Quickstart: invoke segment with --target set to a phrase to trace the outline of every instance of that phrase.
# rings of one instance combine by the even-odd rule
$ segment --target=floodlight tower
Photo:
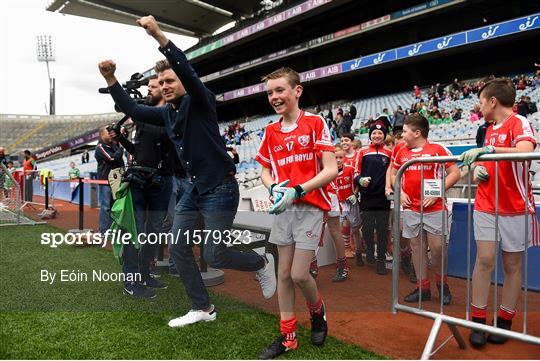
[[[50,97],[49,114],[51,115],[55,115],[55,79],[51,78],[49,66],[49,62],[55,61],[54,49],[52,39],[50,35],[38,35],[37,38],[37,59],[42,62],[46,62],[48,78],[49,80],[49,93]]]

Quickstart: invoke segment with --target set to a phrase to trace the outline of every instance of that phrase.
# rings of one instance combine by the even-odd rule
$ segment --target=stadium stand
[[[106,113],[104,114],[80,115],[60,115],[52,116],[18,115],[0,114],[0,126],[2,130],[0,133],[0,144],[4,144],[8,153],[22,149],[36,150],[46,146],[57,144],[61,142],[115,121],[119,119],[119,113]]]

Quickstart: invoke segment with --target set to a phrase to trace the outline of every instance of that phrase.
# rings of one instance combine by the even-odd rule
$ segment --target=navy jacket
[[[199,194],[204,194],[222,183],[225,177],[235,173],[235,166],[231,158],[227,153],[224,140],[221,136],[219,130],[216,110],[215,95],[207,89],[195,72],[182,51],[169,41],[165,48],[158,48],[166,57],[173,70],[180,79],[187,93],[180,100],[176,110],[170,103],[163,107],[154,107],[136,104],[117,82],[109,88],[114,100],[124,113],[141,122],[146,122],[157,125],[164,125],[170,138],[174,145],[187,175],[193,183]]]
[[[95,150],[95,158],[98,164],[97,169],[97,179],[102,180],[108,180],[108,175],[111,169],[122,167],[124,167],[123,154],[123,149],[114,143],[108,145],[100,141],[99,141],[97,146]]]

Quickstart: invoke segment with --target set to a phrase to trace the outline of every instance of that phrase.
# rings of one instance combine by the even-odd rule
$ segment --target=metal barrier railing
[[[466,306],[465,319],[444,314],[444,305],[441,297],[439,313],[422,309],[422,297],[419,297],[418,307],[407,306],[399,303],[398,293],[399,283],[400,255],[400,247],[399,243],[401,238],[400,222],[401,214],[401,189],[402,177],[406,169],[413,164],[421,163],[421,177],[420,250],[424,251],[423,212],[424,190],[424,164],[458,162],[458,156],[439,156],[435,157],[422,157],[409,160],[397,172],[394,184],[394,206],[393,240],[394,244],[393,251],[392,294],[392,312],[401,311],[432,319],[434,322],[423,352],[421,358],[428,359],[448,342],[453,335],[461,349],[466,348],[466,344],[456,326],[459,326],[538,345],[540,346],[540,337],[527,334],[528,298],[527,292],[528,288],[528,250],[529,240],[525,238],[525,247],[523,259],[524,278],[523,311],[523,331],[519,332],[497,328],[497,279],[495,283],[493,300],[494,306],[494,326],[477,323],[470,320],[471,287],[471,235],[472,223],[471,190],[472,186],[471,166],[468,167],[467,182],[468,197],[467,212],[467,275]],[[529,215],[529,202],[528,193],[530,184],[528,168],[531,160],[540,160],[540,153],[536,152],[529,153],[513,153],[482,155],[476,161],[495,161],[495,174],[489,176],[495,177],[495,240],[496,248],[494,273],[498,274],[498,257],[500,244],[500,235],[498,226],[499,218],[499,182],[498,171],[499,161],[517,161],[524,162],[526,172],[525,213],[525,220]],[[438,333],[443,322],[447,324],[452,334],[436,350],[432,352]],[[443,237],[443,247],[446,248],[448,232],[445,231],[447,219],[446,212],[442,211]],[[442,188],[441,196],[444,205],[446,204],[445,187],[445,172],[443,167],[441,172]],[[445,253],[443,248],[442,257],[440,275],[444,278],[444,263]],[[525,222],[525,237],[528,238],[528,222]],[[441,295],[443,294],[443,282],[441,282]]]
[[[8,168],[0,161],[0,168],[4,178],[4,182],[10,181],[11,185],[9,188],[4,188],[4,183],[0,188],[0,192],[2,192],[0,211],[0,225],[18,225],[21,221],[21,191],[20,186],[16,179],[13,176]]]

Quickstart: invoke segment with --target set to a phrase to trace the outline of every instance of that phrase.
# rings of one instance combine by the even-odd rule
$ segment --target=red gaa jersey
[[[312,179],[320,172],[322,167],[321,160],[322,151],[334,152],[334,148],[327,125],[323,118],[317,115],[302,111],[296,123],[288,128],[282,128],[282,118],[275,122],[268,125],[258,151],[256,159],[261,165],[272,170],[275,184],[289,179],[289,188],[304,183]],[[331,205],[326,186],[308,193],[298,201],[307,203],[326,211],[330,210]]]
[[[529,213],[531,214],[535,213],[534,199],[532,193],[531,177],[529,177],[528,187],[526,186],[527,174],[529,170],[522,162],[504,161],[500,161],[498,167],[498,213],[502,215],[517,215],[525,213],[525,206],[526,200],[528,197]],[[486,129],[485,145],[491,145],[495,147],[515,147],[518,142],[523,141],[528,141],[536,145],[535,135],[527,119],[521,115],[513,114],[505,121],[499,125],[491,125]],[[489,175],[489,180],[478,183],[478,188],[475,200],[475,209],[487,213],[495,213],[495,162],[482,162]]]
[[[421,208],[421,186],[422,188],[421,178],[422,166],[423,172],[424,180],[442,179],[443,163],[416,163],[409,166],[405,171],[402,177],[402,189],[409,197],[411,201],[410,210],[420,212]],[[411,149],[406,146],[402,146],[395,155],[394,166],[396,170],[408,161],[415,158],[434,156],[452,156],[451,152],[445,147],[437,143],[432,143],[427,140],[423,147],[419,148]],[[439,211],[443,210],[442,198],[438,198],[436,202],[429,207],[423,209],[424,213]],[[449,162],[443,164],[446,170],[455,163]]]
[[[347,155],[346,151],[345,154],[343,161],[343,164],[346,166],[350,166],[356,169],[357,169],[358,162],[359,156],[359,150],[355,150],[353,155],[351,156]]]
[[[337,189],[337,195],[340,202],[344,201],[350,196],[354,193],[354,178],[356,174],[355,168],[351,166],[344,165],[342,169],[338,172],[338,176],[331,183],[336,191]]]

